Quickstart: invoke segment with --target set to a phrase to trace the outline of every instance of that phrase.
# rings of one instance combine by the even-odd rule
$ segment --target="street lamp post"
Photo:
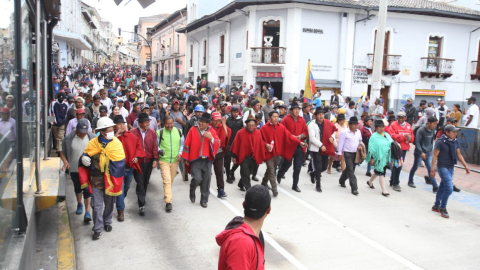
[[[150,69],[153,65],[153,62],[152,57],[153,53],[151,45],[146,38],[141,35],[140,34],[128,31],[123,31],[127,33],[132,33],[142,38],[143,38],[149,47],[150,49]],[[119,29],[119,36],[121,36],[121,31],[122,31],[120,27]]]

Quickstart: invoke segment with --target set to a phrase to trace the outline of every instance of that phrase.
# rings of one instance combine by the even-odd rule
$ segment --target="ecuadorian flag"
[[[304,94],[304,102],[306,102],[311,103],[313,94],[316,88],[315,87],[315,81],[313,75],[311,71],[311,63],[309,58],[307,68],[305,85]]]

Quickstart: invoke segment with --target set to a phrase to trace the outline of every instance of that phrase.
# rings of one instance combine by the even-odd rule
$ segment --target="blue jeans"
[[[441,183],[440,184],[436,196],[435,206],[440,206],[440,208],[446,208],[447,203],[450,195],[452,194],[453,190],[453,185],[452,180],[453,178],[454,168],[452,168],[438,167],[438,173],[441,179]]]
[[[399,185],[400,181],[399,177],[403,166],[396,168],[398,167],[393,166],[391,179],[392,185]],[[406,150],[402,150],[403,153],[402,154],[403,160],[405,160],[406,152]]]
[[[125,209],[124,200],[127,195],[129,189],[133,178],[133,174],[134,170],[133,168],[126,168],[125,171],[124,176],[124,180],[122,186],[122,194],[116,197],[116,206],[117,210],[123,210]]]
[[[426,167],[428,172],[428,176],[430,176],[431,168],[432,154],[431,152],[427,153],[426,152],[427,157],[425,161],[421,159],[421,153],[417,153],[415,150],[414,155],[414,162],[409,175],[409,182],[413,182],[414,176],[416,171],[417,171],[419,164],[423,161],[424,161]],[[434,187],[438,187],[438,184],[435,178],[431,178],[433,188]]]
[[[370,173],[371,171],[372,166],[371,166],[370,162],[367,162],[367,173]]]

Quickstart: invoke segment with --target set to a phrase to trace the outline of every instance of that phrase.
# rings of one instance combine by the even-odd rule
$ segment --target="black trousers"
[[[353,191],[358,189],[356,176],[355,175],[355,163],[354,163],[356,155],[356,152],[344,152],[345,164],[346,168],[345,169],[342,173],[340,178],[339,181],[340,184],[344,185],[348,177],[351,190]]]
[[[251,173],[256,165],[257,165],[255,160],[253,159],[251,155],[246,157],[245,158],[241,164],[240,167],[241,180],[240,181],[238,181],[242,183],[246,190],[248,190],[251,186],[251,179],[250,177]],[[239,187],[242,185],[239,183]]]
[[[151,160],[147,162],[142,162],[139,164],[141,169],[142,173],[140,173],[136,170],[134,170],[133,175],[134,173],[134,178],[137,184],[136,188],[136,192],[138,200],[139,207],[141,207],[145,206],[146,202],[146,194],[153,167],[152,168],[153,160]]]
[[[291,160],[283,160],[283,161],[277,175],[279,177],[283,177],[288,170],[292,165],[292,162],[294,167],[293,176],[293,183],[292,188],[294,188],[298,186],[300,172],[303,164],[304,158],[304,153],[301,147],[298,145]]]
[[[321,178],[321,173],[327,169],[328,165],[328,156],[323,155],[319,152],[311,152],[312,158],[311,163],[313,166],[312,170],[315,175],[315,179],[317,183],[318,186],[320,186]]]
[[[232,155],[230,151],[230,146],[225,147],[227,148],[225,152],[226,153],[224,159],[224,165],[227,177],[231,174],[233,175],[236,170],[239,166],[238,164],[231,167],[230,166],[230,165],[232,161]]]
[[[224,189],[224,178],[223,174],[224,156],[224,152],[220,152],[222,153],[217,153],[213,162],[213,165],[216,178],[217,186],[217,190]]]

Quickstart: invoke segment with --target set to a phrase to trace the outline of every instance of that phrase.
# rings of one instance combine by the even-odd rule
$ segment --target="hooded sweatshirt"
[[[228,223],[224,231],[217,235],[216,238],[217,244],[221,247],[220,251],[218,267],[219,270],[227,269],[260,270],[265,269],[264,246],[263,236],[260,232],[260,238],[256,236],[250,226],[243,221],[243,217],[237,216]]]

